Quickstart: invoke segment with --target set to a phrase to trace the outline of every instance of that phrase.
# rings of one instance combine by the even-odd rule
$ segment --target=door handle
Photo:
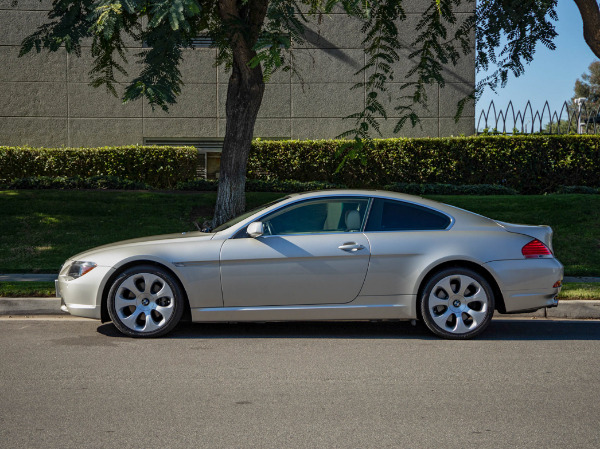
[[[338,247],[338,248],[345,251],[350,252],[356,252],[356,251],[364,249],[364,246],[360,244],[354,243],[356,242],[347,242]]]

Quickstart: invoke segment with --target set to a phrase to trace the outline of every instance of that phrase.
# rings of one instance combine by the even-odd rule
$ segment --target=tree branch
[[[583,23],[583,33],[585,41],[596,57],[600,58],[600,9],[596,0],[574,0],[580,12]]]
[[[230,36],[231,46],[234,56],[234,60],[241,61],[246,67],[256,54],[252,49],[262,29],[265,18],[267,12],[268,0],[261,0],[253,1],[249,14],[244,18],[236,0],[219,0],[219,15],[224,24],[231,23],[232,27],[232,31]],[[242,28],[242,24],[246,26],[247,30]]]

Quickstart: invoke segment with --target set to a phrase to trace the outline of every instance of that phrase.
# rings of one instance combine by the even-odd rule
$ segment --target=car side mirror
[[[263,222],[257,221],[250,224],[247,229],[247,233],[250,237],[255,238],[256,238],[264,234]]]

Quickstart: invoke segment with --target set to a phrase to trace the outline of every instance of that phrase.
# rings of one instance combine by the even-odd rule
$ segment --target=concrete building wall
[[[83,45],[81,58],[64,52],[31,54],[21,58],[17,57],[22,39],[46,21],[52,0],[17,0],[0,0],[0,145],[65,146],[92,146],[134,144],[156,139],[220,139],[225,133],[225,105],[228,76],[224,69],[213,67],[216,50],[207,48],[185,49],[181,70],[185,84],[177,104],[167,113],[152,109],[141,100],[124,105],[103,88],[95,89],[88,85],[92,59],[88,42]],[[256,137],[307,139],[332,138],[351,127],[353,123],[342,118],[363,108],[365,99],[365,91],[349,89],[353,84],[366,78],[355,74],[365,63],[359,21],[338,13],[322,16],[321,22],[310,25],[305,44],[295,46],[293,53],[301,78],[279,71],[268,83],[255,130]],[[474,59],[462,58],[460,66],[447,68],[447,86],[442,89],[435,85],[428,90],[429,107],[419,111],[423,126],[415,128],[405,127],[401,136],[443,136],[474,133],[474,106],[469,106],[458,123],[453,120],[457,102],[474,87]],[[416,24],[428,1],[407,2],[408,19],[401,27],[402,41],[408,45],[412,40]],[[396,66],[396,79],[401,80],[408,70],[408,47],[403,53],[403,58]],[[137,69],[133,55],[140,49],[135,42],[130,42],[128,71],[131,79]],[[384,137],[391,137],[395,123],[393,107],[387,109],[391,119],[381,124]],[[398,83],[392,83],[389,90],[392,96],[400,95]],[[473,8],[472,4],[464,7],[465,14]],[[118,80],[124,84],[128,80],[123,77]]]

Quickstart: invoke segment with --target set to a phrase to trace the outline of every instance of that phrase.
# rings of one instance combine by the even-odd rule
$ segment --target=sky
[[[584,41],[581,16],[573,0],[558,0],[557,14],[559,19],[555,24],[558,35],[555,39],[556,49],[552,51],[539,44],[531,64],[525,66],[525,73],[517,78],[511,76],[505,89],[497,88],[497,94],[488,89],[476,105],[476,114],[475,121],[477,125],[482,108],[487,110],[492,99],[497,109],[506,109],[511,99],[516,110],[523,110],[528,100],[532,102],[533,112],[543,109],[544,102],[548,101],[550,108],[558,112],[566,100],[570,100],[574,94],[574,86],[576,79],[581,77],[591,63],[597,59]]]

